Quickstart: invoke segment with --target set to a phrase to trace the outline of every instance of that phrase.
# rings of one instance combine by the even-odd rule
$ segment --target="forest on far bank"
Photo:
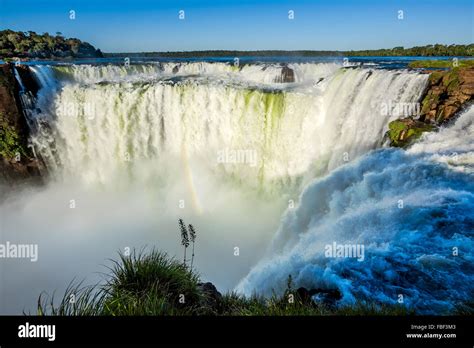
[[[295,51],[275,50],[254,50],[248,51],[226,50],[186,51],[170,52],[139,52],[105,53],[88,43],[76,38],[65,38],[60,31],[52,35],[48,33],[39,34],[33,31],[22,32],[22,31],[7,30],[0,31],[0,58],[62,58],[89,58],[112,57],[165,57],[182,58],[217,57],[231,57],[254,56],[268,57],[273,56],[298,56],[302,57],[321,56],[422,56],[430,57],[441,56],[454,56],[459,57],[474,56],[474,44],[462,45],[445,45],[439,44],[411,47],[413,48],[396,47],[389,49],[340,51],[318,50],[299,50]]]
[[[65,38],[61,32],[57,32],[55,36],[48,33],[39,34],[33,31],[24,32],[9,30],[4,30],[0,32],[0,58],[11,58],[15,57],[22,58],[69,58],[102,57],[102,52],[91,45],[76,38]]]
[[[455,56],[459,57],[470,56],[474,56],[474,44],[464,45],[446,45],[437,44],[433,45],[419,46],[410,48],[398,47],[388,49],[368,50],[346,51],[331,51],[301,50],[294,51],[276,50],[254,50],[248,51],[226,50],[187,51],[169,52],[135,52],[113,53],[104,53],[104,57],[170,57],[177,58],[222,57],[231,57],[254,56],[266,57],[283,56],[298,56],[302,57],[321,56],[422,56],[430,57],[441,56]]]

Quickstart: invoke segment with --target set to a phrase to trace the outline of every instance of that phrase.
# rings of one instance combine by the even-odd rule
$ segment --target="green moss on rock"
[[[409,145],[419,138],[420,138],[423,133],[434,130],[435,128],[434,126],[417,121],[410,118],[393,121],[389,123],[389,131],[386,133],[391,142],[391,146],[400,147],[405,147]]]
[[[6,122],[0,113],[0,156],[8,160],[15,158],[19,154],[23,156],[27,154],[24,148],[21,144],[21,138],[15,128],[10,125]]]
[[[469,102],[474,95],[474,68],[454,67],[448,70],[431,72],[429,77],[427,89],[421,101],[421,114],[419,119],[424,122],[439,125],[443,124],[454,116],[462,109],[463,105]]]
[[[447,87],[448,93],[452,93],[453,92],[457,89],[459,88],[460,84],[459,69],[455,68],[457,69],[453,69],[448,73],[444,76],[442,81],[444,86]]]
[[[429,81],[431,85],[435,85],[439,83],[442,78],[444,74],[442,71],[434,71],[430,74],[429,79]]]
[[[439,96],[438,94],[428,93],[425,97],[422,102],[422,106],[421,113],[424,114],[428,113],[431,109],[433,104],[434,105],[437,105],[439,101]]]

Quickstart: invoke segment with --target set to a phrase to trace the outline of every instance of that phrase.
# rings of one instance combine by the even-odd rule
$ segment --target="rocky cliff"
[[[447,71],[435,71],[431,73],[429,80],[426,94],[422,101],[422,106],[420,120],[426,123],[440,125],[450,120],[462,107],[465,103],[470,101],[474,94],[474,68],[457,68]]]
[[[435,130],[440,126],[449,122],[453,119],[468,105],[473,101],[474,91],[474,66],[466,67],[453,67],[448,70],[443,70],[425,71],[430,74],[427,86],[421,100],[420,114],[396,120],[390,123],[387,135],[390,140],[390,145],[398,147],[404,147],[412,143],[421,136],[423,132]]]
[[[14,76],[13,65],[9,64],[0,65],[0,181],[5,182],[10,185],[16,185],[26,181],[40,182],[41,172],[43,168],[41,161],[35,158],[31,150],[28,146],[28,142],[29,130],[22,112],[19,94],[20,90],[19,86]]]

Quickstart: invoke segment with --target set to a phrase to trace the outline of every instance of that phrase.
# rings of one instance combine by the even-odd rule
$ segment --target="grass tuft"
[[[255,295],[248,298],[233,292],[222,295],[206,293],[199,284],[199,275],[179,261],[162,252],[154,250],[148,253],[134,251],[128,256],[121,254],[119,260],[114,262],[109,276],[105,284],[86,287],[70,283],[58,304],[53,297],[39,295],[37,311],[37,315],[51,315],[68,316],[72,315],[103,316],[179,316],[202,315],[225,316],[329,316],[333,315],[354,316],[397,315],[415,315],[414,311],[399,304],[390,305],[377,303],[359,302],[353,305],[335,306],[300,298],[297,291],[294,291],[291,277],[289,277],[287,289],[281,296],[274,294],[269,298]],[[459,307],[456,313],[472,315],[472,302]]]
[[[111,274],[106,281],[105,285],[98,285],[90,287],[82,287],[81,284],[76,285],[70,284],[59,304],[55,305],[54,296],[44,298],[40,297],[38,301],[38,315],[45,315],[187,315],[199,312],[202,296],[198,289],[198,275],[188,269],[180,262],[162,252],[154,250],[147,254],[142,252],[138,253],[134,251],[129,255],[119,254],[119,261],[113,261],[113,265],[110,269]]]

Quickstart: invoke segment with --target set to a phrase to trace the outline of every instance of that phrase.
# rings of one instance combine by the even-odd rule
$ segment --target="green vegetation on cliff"
[[[387,134],[391,142],[391,146],[400,147],[404,147],[411,144],[419,138],[420,138],[423,133],[436,129],[436,127],[422,122],[416,121],[410,118],[405,119],[401,119],[393,121],[389,123],[389,130]]]
[[[411,68],[442,68],[465,67],[474,67],[474,60],[468,59],[470,60],[466,60],[462,59],[464,60],[457,60],[456,64],[456,66],[454,61],[452,60],[428,60],[414,61],[409,63],[408,66]]]
[[[449,71],[444,72],[440,71],[436,71],[430,74],[429,81],[429,85],[432,86],[438,85],[444,88],[444,89],[448,88],[452,91],[455,87],[459,87],[459,69],[454,69]],[[431,109],[436,106],[440,103],[440,93],[434,93],[430,89],[426,94],[421,103],[421,114],[424,115],[428,114]]]
[[[471,101],[474,94],[474,60],[425,60],[410,62],[409,67],[413,68],[438,69],[431,72],[428,79],[427,87],[420,101],[421,111],[419,115],[405,115],[410,117],[408,117],[392,121],[389,125],[389,129],[386,135],[390,140],[391,146],[400,147],[404,147],[408,146],[418,139],[425,132],[435,130],[441,125],[453,119],[465,105]]]
[[[428,88],[421,102],[421,115],[420,120],[432,123],[439,125],[451,119],[467,103],[471,100],[474,93],[474,65],[471,60],[470,63],[453,67],[447,70],[441,71],[433,71],[430,75],[428,82]]]
[[[21,138],[15,129],[15,128],[9,125],[7,121],[0,112],[0,157],[10,160],[14,158],[18,155],[26,155],[26,151],[21,144]]]
[[[101,51],[96,49],[88,43],[75,38],[64,38],[59,31],[55,36],[46,33],[42,34],[38,34],[32,31],[25,32],[9,30],[4,30],[0,32],[0,58],[11,58],[15,57],[24,58],[59,58],[82,57],[102,57]]]

